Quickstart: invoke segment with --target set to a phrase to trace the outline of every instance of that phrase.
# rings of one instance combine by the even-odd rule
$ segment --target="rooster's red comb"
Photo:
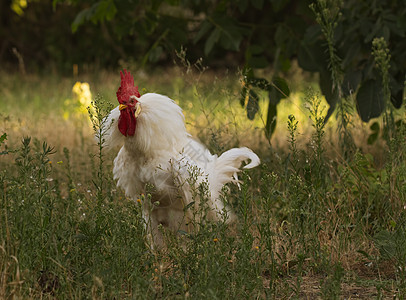
[[[138,98],[140,97],[140,93],[138,91],[138,87],[134,85],[134,79],[130,73],[125,68],[122,73],[120,70],[121,80],[121,84],[116,94],[117,96],[118,101],[120,104],[124,104],[128,101],[131,96],[135,96]]]

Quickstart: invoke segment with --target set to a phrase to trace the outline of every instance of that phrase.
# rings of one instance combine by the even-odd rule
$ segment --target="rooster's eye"
[[[135,105],[136,101],[137,103],[136,98],[137,100],[136,96],[130,96],[129,100],[128,101],[129,105]]]

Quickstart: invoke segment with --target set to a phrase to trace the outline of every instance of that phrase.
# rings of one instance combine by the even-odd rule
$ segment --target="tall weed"
[[[287,151],[259,143],[256,152],[260,153],[262,165],[241,175],[243,183],[239,188],[230,184],[221,197],[236,213],[235,223],[227,224],[228,210],[224,210],[219,221],[213,221],[209,216],[214,213],[207,205],[209,195],[205,182],[192,191],[194,203],[184,208],[191,217],[191,232],[170,232],[161,228],[167,247],[153,250],[149,248],[146,227],[141,212],[141,204],[152,196],[153,188],[140,199],[128,199],[117,187],[111,176],[111,155],[105,152],[102,131],[104,118],[110,107],[99,98],[95,99],[92,117],[97,143],[78,159],[78,149],[64,148],[60,154],[47,144],[32,138],[24,138],[14,153],[5,147],[5,138],[0,140],[1,158],[7,158],[6,168],[0,171],[0,298],[74,298],[145,299],[190,298],[194,299],[261,298],[276,299],[321,297],[325,299],[351,298],[354,285],[360,290],[372,289],[363,298],[372,298],[375,292],[383,297],[394,293],[400,299],[405,297],[404,216],[406,199],[405,126],[401,121],[388,141],[384,167],[378,167],[373,156],[358,148],[352,155],[344,156],[343,149],[330,143],[321,96],[310,89],[305,95],[311,133],[306,146],[301,144],[306,126],[300,118],[291,113],[287,120]],[[226,148],[239,145],[239,140],[223,140],[226,129],[236,136],[241,128],[236,124],[215,123],[212,112],[220,108],[216,103],[202,115],[210,129],[202,128],[200,134],[214,152],[219,153]],[[214,94],[201,92],[201,84],[192,83],[191,110],[205,109],[206,99]],[[198,170],[191,170],[190,183],[193,187]],[[225,91],[230,99],[234,93]],[[231,88],[220,86],[219,90]]]

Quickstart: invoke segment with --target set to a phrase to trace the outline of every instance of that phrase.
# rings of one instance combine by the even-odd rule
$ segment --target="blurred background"
[[[156,0],[152,1],[122,0],[5,0],[0,3],[0,91],[2,114],[7,117],[16,116],[15,101],[21,103],[19,111],[37,108],[46,114],[56,111],[67,120],[81,110],[85,114],[93,95],[100,94],[113,103],[119,80],[118,71],[124,68],[132,71],[141,90],[163,93],[175,98],[191,116],[190,124],[195,124],[203,109],[219,112],[219,107],[213,108],[217,101],[241,114],[241,121],[261,130],[266,142],[271,140],[277,128],[285,128],[288,114],[294,114],[305,121],[307,112],[303,105],[304,92],[310,87],[320,92],[323,98],[325,122],[334,123],[337,117],[345,129],[350,120],[367,125],[364,142],[373,134],[375,138],[370,138],[369,143],[374,142],[385,126],[377,118],[390,108],[392,114],[403,104],[406,62],[404,55],[406,48],[406,7],[401,1],[311,0],[222,0]],[[196,99],[196,83],[201,84],[206,101]],[[86,84],[87,101],[82,97],[77,82]],[[222,96],[213,86],[232,95]]]
[[[29,71],[40,71],[45,68],[70,73],[73,65],[78,65],[80,69],[90,65],[105,68],[116,68],[124,62],[132,61],[142,66],[171,65],[177,51],[182,47],[188,49],[188,56],[191,61],[204,57],[206,65],[221,68],[242,66],[247,63],[256,68],[268,67],[270,63],[278,62],[285,71],[289,66],[289,59],[297,54],[306,29],[315,22],[315,17],[309,7],[310,1],[291,1],[287,0],[271,1],[127,1],[115,1],[111,0],[93,1],[8,0],[1,3],[1,37],[0,60],[3,66],[18,66],[20,61]]]

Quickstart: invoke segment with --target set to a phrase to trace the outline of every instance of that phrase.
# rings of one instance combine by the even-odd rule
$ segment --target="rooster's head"
[[[141,106],[138,100],[141,96],[138,90],[138,86],[134,86],[134,80],[131,74],[125,70],[122,72],[120,72],[121,76],[121,84],[116,94],[119,104],[120,116],[118,122],[118,127],[120,132],[125,136],[134,136],[136,125],[136,119],[141,111]]]

